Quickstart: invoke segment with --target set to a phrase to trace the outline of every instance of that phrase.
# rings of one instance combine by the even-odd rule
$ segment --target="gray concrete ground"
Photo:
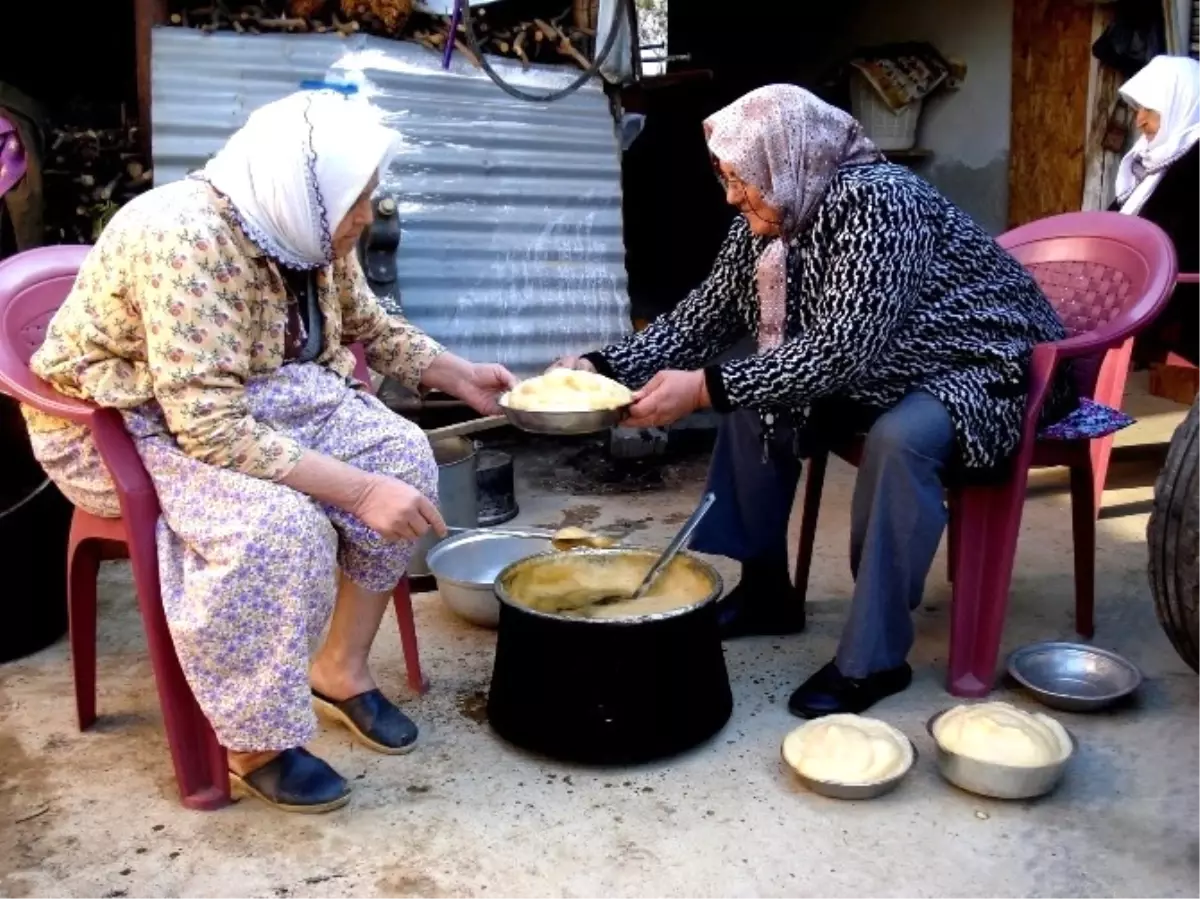
[[[924,721],[953,701],[943,690],[949,592],[939,558],[918,623],[914,686],[876,711],[911,736],[921,753],[917,768],[897,792],[870,803],[841,803],[808,794],[780,767],[779,743],[796,721],[785,710],[788,691],[832,654],[850,590],[845,548],[851,469],[832,465],[811,591],[809,632],[796,638],[742,641],[727,648],[737,709],[715,740],[680,758],[630,770],[589,770],[530,757],[498,741],[481,721],[480,699],[487,688],[494,636],[453,619],[434,593],[417,598],[422,651],[434,689],[420,700],[406,694],[400,650],[389,620],[376,649],[377,676],[424,727],[420,750],[405,758],[378,757],[351,743],[344,732],[324,732],[313,747],[353,780],[355,797],[347,811],[316,818],[282,815],[248,801],[216,813],[189,813],[178,804],[127,567],[112,563],[103,573],[99,670],[101,722],[88,734],[75,729],[68,655],[63,643],[0,669],[0,894],[105,896],[532,895],[833,896],[1198,895],[1197,677],[1177,658],[1155,620],[1145,576],[1145,489],[1109,492],[1108,503],[1128,513],[1100,521],[1097,642],[1130,656],[1148,676],[1135,704],[1104,715],[1061,715],[1081,746],[1062,788],[1042,801],[1005,803],[959,793],[937,777]],[[1072,635],[1070,525],[1061,478],[1051,474],[1034,484],[1026,511],[1005,645]],[[702,463],[673,467],[665,486],[628,494],[572,495],[552,487],[570,480],[543,458],[522,457],[521,523],[637,526],[645,540],[663,541],[700,492]],[[995,694],[1030,708],[1029,700],[1004,687]]]

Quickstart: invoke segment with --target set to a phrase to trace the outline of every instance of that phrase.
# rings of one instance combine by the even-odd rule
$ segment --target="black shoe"
[[[328,812],[346,805],[351,797],[348,783],[328,764],[300,747],[285,750],[265,765],[245,775],[230,772],[231,795],[236,799],[253,796],[278,809],[289,812],[314,813]]]
[[[344,726],[364,745],[380,753],[396,755],[409,752],[414,748],[418,735],[418,727],[376,688],[342,701],[335,701],[313,689],[314,707],[321,717]]]
[[[786,560],[774,563],[748,562],[743,564],[741,581],[718,604],[718,618],[722,640],[728,640],[751,636],[783,636],[802,632],[805,627],[805,610],[788,575]]]
[[[906,663],[896,668],[873,673],[862,679],[844,677],[837,668],[835,662],[830,662],[803,683],[790,697],[788,707],[792,714],[805,718],[815,718],[832,714],[859,714],[887,696],[903,691],[911,684],[913,669]]]

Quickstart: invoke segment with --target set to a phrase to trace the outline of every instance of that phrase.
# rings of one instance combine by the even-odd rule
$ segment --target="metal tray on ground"
[[[1103,709],[1132,694],[1142,682],[1142,674],[1133,663],[1114,652],[1090,645],[1059,641],[1048,641],[1023,646],[1010,655],[1007,665],[1009,674],[1043,704],[1055,709],[1073,712],[1088,712]]]

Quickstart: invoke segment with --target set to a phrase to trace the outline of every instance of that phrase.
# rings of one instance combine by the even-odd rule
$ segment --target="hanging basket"
[[[850,90],[852,114],[862,125],[867,136],[883,151],[898,151],[914,149],[923,100],[914,101],[896,113],[886,104],[867,79],[855,71],[850,77]]]

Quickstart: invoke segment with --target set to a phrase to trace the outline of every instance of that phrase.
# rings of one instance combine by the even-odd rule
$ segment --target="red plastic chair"
[[[1163,365],[1170,368],[1193,368],[1197,367],[1178,353],[1168,353],[1163,361]],[[1200,284],[1200,272],[1191,271],[1187,272],[1180,272],[1174,283],[1179,284]]]
[[[27,169],[27,158],[16,127],[9,119],[0,114],[0,197],[2,197],[25,176]]]
[[[153,485],[118,412],[62,396],[30,372],[27,362],[44,339],[46,325],[66,297],[88,248],[80,246],[55,246],[32,250],[0,262],[0,390],[22,403],[88,427],[116,487],[122,515],[119,519],[103,518],[75,509],[68,549],[68,594],[71,650],[79,725],[86,730],[95,720],[97,594],[96,579],[101,560],[129,557],[182,804],[192,809],[215,809],[231,801],[225,752],[196,701],[177,660],[161,601],[155,535],[160,509]],[[421,672],[408,579],[403,577],[395,590],[394,601],[410,688],[421,693],[429,687]],[[360,366],[357,375],[366,382],[361,350],[355,347]]]
[[[953,696],[976,697],[986,696],[993,685],[1030,467],[1069,467],[1075,560],[1076,630],[1085,637],[1093,635],[1095,524],[1114,437],[1086,441],[1050,441],[1037,439],[1040,414],[1059,364],[1070,359],[1081,395],[1119,409],[1130,365],[1133,336],[1152,321],[1168,300],[1176,279],[1176,253],[1167,235],[1147,220],[1103,211],[1059,215],[1015,229],[998,241],[1032,273],[1057,310],[1070,336],[1063,341],[1035,346],[1031,359],[1029,392],[1022,436],[1008,481],[997,485],[960,487],[949,491],[949,575],[954,585],[947,685]],[[828,456],[811,458],[806,482],[795,586],[801,597],[806,595],[822,489]],[[864,446],[861,436],[833,451],[857,466]]]

